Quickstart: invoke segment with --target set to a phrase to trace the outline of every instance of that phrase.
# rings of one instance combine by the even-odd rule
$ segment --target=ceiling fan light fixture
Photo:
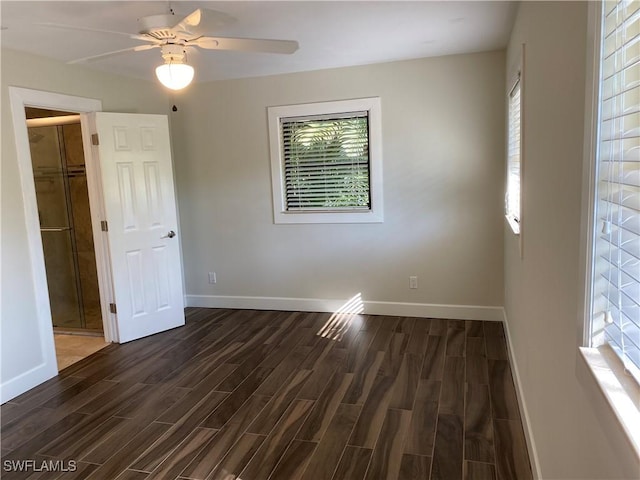
[[[174,45],[166,45],[162,47],[162,55],[166,63],[156,68],[156,75],[159,81],[166,87],[173,90],[179,90],[184,88],[192,82],[194,75],[194,68],[184,62],[184,52],[181,47]]]
[[[192,82],[194,75],[194,68],[188,64],[180,63],[169,63],[161,65],[156,68],[156,75],[159,81],[166,87],[173,90],[179,90],[184,88]]]

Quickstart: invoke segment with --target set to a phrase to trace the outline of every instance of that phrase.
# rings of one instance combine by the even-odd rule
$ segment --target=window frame
[[[278,106],[267,107],[270,150],[270,154],[274,224],[338,223],[383,223],[382,147],[381,106],[379,97]],[[286,190],[284,178],[284,161],[283,140],[281,132],[281,119],[312,117],[323,115],[342,115],[352,112],[367,112],[368,120],[369,164],[369,188],[371,205],[369,209],[320,210],[308,211],[286,211]]]
[[[592,316],[593,278],[595,263],[594,258],[596,235],[596,222],[597,184],[599,176],[598,145],[600,118],[600,63],[601,41],[601,2],[590,2],[588,6],[588,22],[587,41],[583,168],[582,172],[581,235],[579,248],[581,293],[579,297],[578,336],[576,374],[591,404],[598,408],[603,397],[610,408],[615,420],[622,429],[635,453],[640,457],[640,431],[637,427],[640,422],[640,406],[636,403],[640,395],[640,384],[624,367],[623,362],[607,343],[596,347],[592,341]],[[614,422],[602,424],[607,432],[616,432]]]
[[[588,183],[585,187],[588,191],[585,196],[587,203],[586,207],[588,218],[584,223],[588,229],[586,233],[588,237],[585,245],[586,263],[584,310],[585,324],[583,334],[583,346],[589,348],[607,348],[613,350],[606,340],[597,345],[594,339],[594,326],[595,292],[594,285],[596,273],[596,259],[600,225],[598,214],[598,205],[600,194],[600,170],[602,161],[600,149],[601,135],[601,102],[602,90],[600,65],[602,44],[602,3],[598,2],[597,8],[589,14],[594,17],[590,26],[594,30],[591,47],[593,51],[590,60],[590,76],[587,91],[587,111],[588,115],[585,119],[585,163],[585,176]],[[640,384],[640,370],[634,365],[626,365],[631,371],[627,373],[634,377],[637,383]],[[627,360],[620,358],[620,362],[623,367]]]

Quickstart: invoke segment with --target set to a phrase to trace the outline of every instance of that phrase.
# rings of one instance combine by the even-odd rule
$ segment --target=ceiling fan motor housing
[[[170,40],[175,38],[177,36],[171,30],[176,22],[175,16],[171,14],[162,14],[160,15],[155,15],[139,18],[138,22],[140,29],[140,34],[148,35],[158,40]]]

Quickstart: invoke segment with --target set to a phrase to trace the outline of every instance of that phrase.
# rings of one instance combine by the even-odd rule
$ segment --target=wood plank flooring
[[[532,476],[501,323],[357,315],[188,308],[186,326],[126,344],[107,347],[62,371],[58,376],[1,406],[2,479],[43,478],[117,480],[183,479],[200,480],[429,480],[529,480]],[[34,460],[25,472],[8,471],[7,466],[23,460]],[[57,472],[42,471],[42,465],[58,467]],[[73,465],[76,471],[59,472]]]

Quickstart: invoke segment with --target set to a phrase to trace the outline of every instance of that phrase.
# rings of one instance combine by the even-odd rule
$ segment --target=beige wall
[[[168,104],[166,96],[154,82],[139,81],[95,72],[83,67],[76,67],[34,56],[3,49],[1,53],[1,103],[2,107],[1,160],[1,282],[2,286],[0,312],[1,362],[1,377],[4,384],[42,362],[38,333],[23,203],[8,92],[8,86],[14,86],[103,100],[103,111],[168,113]]]
[[[194,85],[176,115],[174,142],[177,186],[181,215],[187,295],[346,299],[361,291],[365,301],[429,304],[496,306],[503,305],[503,244],[501,207],[503,202],[504,114],[501,108],[504,89],[504,52],[491,52]],[[266,108],[270,106],[365,97],[381,97],[384,186],[384,223],[347,225],[274,225],[273,218]],[[409,290],[409,275],[419,276],[419,289]],[[207,271],[217,272],[218,284],[207,284]]]
[[[521,259],[517,240],[505,222],[505,306],[509,330],[541,471],[539,476],[546,479],[591,479],[638,478],[640,471],[635,457],[610,412],[577,364],[577,347],[581,341],[578,323],[581,294],[579,256],[583,157],[587,36],[587,5],[583,2],[523,2],[520,6],[507,54],[507,65],[516,64],[522,42],[525,46],[524,102],[523,255]]]

